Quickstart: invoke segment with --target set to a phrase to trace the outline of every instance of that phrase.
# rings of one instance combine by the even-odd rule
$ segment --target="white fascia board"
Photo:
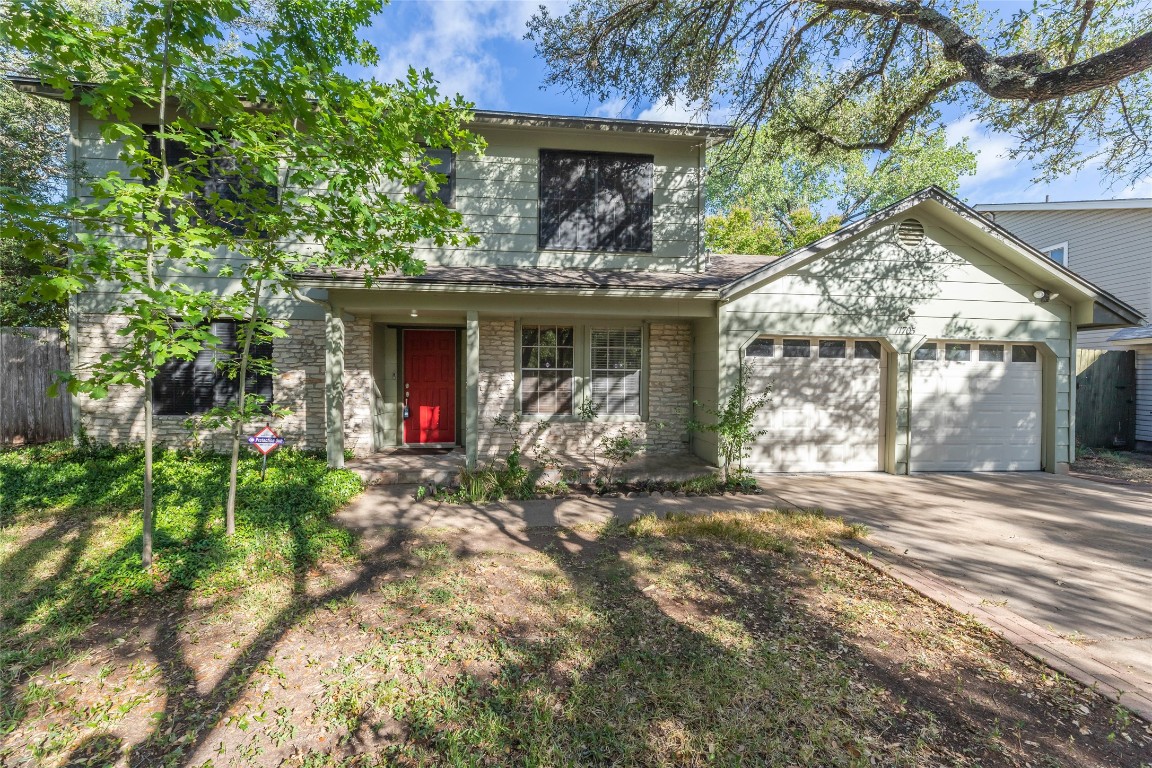
[[[1119,209],[1152,209],[1152,198],[1134,198],[1132,199],[1122,199],[1028,203],[977,204],[972,207],[976,210],[983,212],[1018,211],[1102,210]]]

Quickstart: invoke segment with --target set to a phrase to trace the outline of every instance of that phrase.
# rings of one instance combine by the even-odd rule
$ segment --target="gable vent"
[[[923,224],[919,220],[912,218],[908,218],[901,221],[897,229],[897,239],[903,245],[909,247],[915,247],[921,245],[925,238],[925,232]]]

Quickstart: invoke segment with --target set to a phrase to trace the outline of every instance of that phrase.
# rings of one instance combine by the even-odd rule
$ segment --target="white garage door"
[[[1035,346],[941,341],[926,343],[915,353],[912,365],[911,471],[1041,470],[1042,377],[1040,359]]]
[[[772,403],[758,415],[756,427],[767,431],[756,440],[747,464],[751,470],[766,472],[812,472],[875,471],[879,469],[882,441],[882,410],[885,357],[879,342],[838,339],[794,338],[760,338],[747,349],[746,359],[753,368],[755,392],[770,384],[772,388]]]

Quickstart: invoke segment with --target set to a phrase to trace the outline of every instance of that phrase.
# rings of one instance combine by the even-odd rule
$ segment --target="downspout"
[[[698,150],[697,201],[697,235],[696,272],[703,272],[707,269],[705,245],[705,227],[704,223],[705,211],[705,190],[707,170],[707,155],[708,141],[704,140]]]

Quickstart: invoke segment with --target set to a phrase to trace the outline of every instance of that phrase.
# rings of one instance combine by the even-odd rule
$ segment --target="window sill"
[[[585,420],[573,415],[555,416],[550,416],[535,414],[520,414],[521,422],[540,423],[577,424],[600,424],[623,423],[645,423],[646,421],[642,416],[636,415],[612,416],[600,416],[590,420]]]

